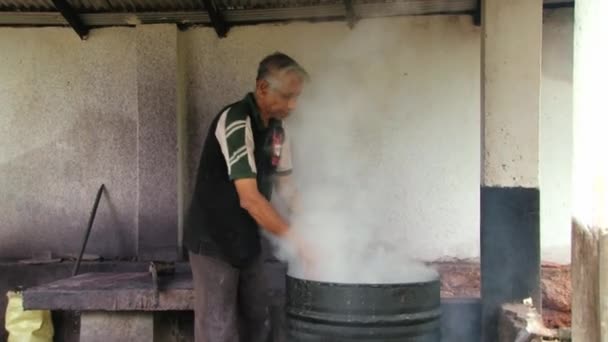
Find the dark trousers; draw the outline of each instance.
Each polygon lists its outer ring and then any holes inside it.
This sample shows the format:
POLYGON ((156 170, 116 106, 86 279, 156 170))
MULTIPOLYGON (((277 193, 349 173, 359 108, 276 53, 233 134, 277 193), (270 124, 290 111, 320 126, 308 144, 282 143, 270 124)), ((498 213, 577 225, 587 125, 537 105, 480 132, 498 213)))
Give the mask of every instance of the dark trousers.
POLYGON ((269 342, 270 329, 268 288, 260 257, 252 265, 242 269, 238 269, 219 259, 190 252, 190 263, 193 275, 195 303, 195 342, 269 342))

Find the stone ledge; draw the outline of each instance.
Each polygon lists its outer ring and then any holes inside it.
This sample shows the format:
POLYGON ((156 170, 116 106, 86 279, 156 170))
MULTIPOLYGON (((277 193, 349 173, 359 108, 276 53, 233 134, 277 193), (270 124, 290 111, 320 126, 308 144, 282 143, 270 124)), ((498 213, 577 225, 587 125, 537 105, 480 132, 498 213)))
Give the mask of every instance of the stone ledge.
POLYGON ((499 342, 515 342, 570 341, 570 335, 568 331, 564 329, 557 330, 544 327, 542 317, 532 305, 522 304, 510 303, 502 305, 499 313, 498 334, 499 342))

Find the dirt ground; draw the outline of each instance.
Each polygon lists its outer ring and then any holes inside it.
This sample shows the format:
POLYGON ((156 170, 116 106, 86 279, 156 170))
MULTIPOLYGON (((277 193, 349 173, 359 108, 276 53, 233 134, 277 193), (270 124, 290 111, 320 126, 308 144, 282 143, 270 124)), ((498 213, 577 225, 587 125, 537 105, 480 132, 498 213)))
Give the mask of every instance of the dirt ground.
MULTIPOLYGON (((542 263, 541 283, 543 307, 542 312, 545 325, 550 328, 567 327, 571 326, 571 290, 570 265, 562 265, 550 263, 542 263)), ((463 261, 450 261, 448 262, 438 262, 433 264, 441 274, 441 297, 480 297, 480 268, 479 263, 463 261)))

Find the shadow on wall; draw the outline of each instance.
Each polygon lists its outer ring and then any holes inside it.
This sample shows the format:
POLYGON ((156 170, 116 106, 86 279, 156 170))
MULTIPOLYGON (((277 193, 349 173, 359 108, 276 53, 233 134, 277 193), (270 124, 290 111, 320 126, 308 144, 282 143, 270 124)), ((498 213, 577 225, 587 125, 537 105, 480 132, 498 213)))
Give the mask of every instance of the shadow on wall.
POLYGON ((573 72, 573 48, 568 49, 563 47, 573 46, 574 27, 573 29, 574 15, 574 9, 560 9, 558 10, 545 10, 544 12, 542 70, 544 76, 552 79, 571 83, 573 72), (565 42, 560 45, 560 41, 565 42))
POLYGON ((22 148, 14 157, 0 164, 0 203, 0 215, 3 219, 3 230, 0 236, 0 258, 17 258, 30 257, 33 251, 48 250, 56 254, 78 252, 98 187, 104 182, 108 190, 100 204, 87 251, 107 257, 135 255, 135 225, 137 181, 136 138, 136 122, 117 116, 108 117, 100 113, 87 113, 80 115, 69 129, 59 133, 48 132, 57 137, 40 146, 28 146, 23 137, 15 136, 8 142, 13 149, 22 148))

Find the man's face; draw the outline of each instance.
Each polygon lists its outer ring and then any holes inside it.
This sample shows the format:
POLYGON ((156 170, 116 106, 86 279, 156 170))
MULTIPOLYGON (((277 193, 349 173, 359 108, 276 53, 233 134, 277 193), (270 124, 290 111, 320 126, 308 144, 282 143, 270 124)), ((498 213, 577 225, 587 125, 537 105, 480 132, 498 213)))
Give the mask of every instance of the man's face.
POLYGON ((298 73, 291 71, 285 72, 278 72, 274 75, 272 84, 265 80, 258 81, 256 85, 256 92, 258 96, 258 103, 260 110, 271 118, 282 119, 286 118, 292 111, 296 109, 298 99, 303 87, 303 82, 302 78, 298 73))

